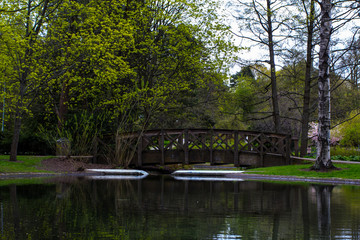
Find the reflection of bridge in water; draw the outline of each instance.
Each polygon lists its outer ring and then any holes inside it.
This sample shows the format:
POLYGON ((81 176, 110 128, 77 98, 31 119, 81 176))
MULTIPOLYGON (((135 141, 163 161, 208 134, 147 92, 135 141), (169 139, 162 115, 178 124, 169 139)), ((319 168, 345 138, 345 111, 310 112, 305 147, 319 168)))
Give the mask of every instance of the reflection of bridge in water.
MULTIPOLYGON (((122 135, 121 141, 131 142, 136 151, 131 163, 137 166, 158 164, 162 165, 179 163, 184 164, 204 163, 208 162, 212 165, 217 164, 233 164, 236 166, 266 166, 285 165, 291 163, 291 159, 292 145, 296 148, 297 142, 291 139, 290 135, 249 131, 208 129, 187 129, 183 130, 151 130, 139 133, 130 133, 122 135)), ((293 150, 297 153, 297 148, 293 150)))

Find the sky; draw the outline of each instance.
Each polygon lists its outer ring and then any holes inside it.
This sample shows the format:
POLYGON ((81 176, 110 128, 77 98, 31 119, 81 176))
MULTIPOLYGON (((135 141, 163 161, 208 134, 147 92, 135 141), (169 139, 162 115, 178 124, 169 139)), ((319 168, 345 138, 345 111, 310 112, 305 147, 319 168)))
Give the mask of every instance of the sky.
MULTIPOLYGON (((253 62, 257 60, 268 60, 268 49, 265 47, 256 45, 248 40, 244 39, 234 36, 235 43, 239 46, 246 47, 250 47, 250 49, 246 49, 237 54, 240 60, 241 58, 241 62, 253 62)), ((339 30, 334 33, 332 37, 333 40, 340 40, 340 43, 333 47, 332 48, 333 51, 344 48, 347 40, 352 38, 354 30, 353 29, 360 25, 359 15, 356 15, 356 19, 349 22, 339 30)), ((225 13, 226 19, 226 23, 230 25, 234 33, 239 34, 239 26, 240 22, 233 17, 236 7, 233 3, 232 8, 229 4, 230 2, 235 3, 239 0, 219 0, 223 2, 222 6, 225 13)), ((234 74, 242 69, 239 64, 233 64, 230 70, 230 74, 234 74)), ((277 67, 277 71, 284 65, 280 58, 276 59, 277 67)), ((340 14, 343 9, 341 8, 333 8, 333 16, 340 14)), ((297 46, 295 42, 287 40, 288 46, 293 45, 292 47, 299 48, 301 51, 301 46, 297 46)), ((333 27, 337 28, 339 24, 343 24, 338 22, 333 22, 333 27)), ((319 47, 315 45, 315 55, 317 54, 319 47)), ((317 12, 320 12, 319 6, 317 6, 317 12)), ((259 2, 265 2, 265 0, 259 0, 259 2)), ((242 2, 246 2, 248 0, 241 0, 242 2)), ((244 32, 242 33, 245 35, 248 33, 244 32)), ((249 36, 252 34, 248 32, 249 36)))

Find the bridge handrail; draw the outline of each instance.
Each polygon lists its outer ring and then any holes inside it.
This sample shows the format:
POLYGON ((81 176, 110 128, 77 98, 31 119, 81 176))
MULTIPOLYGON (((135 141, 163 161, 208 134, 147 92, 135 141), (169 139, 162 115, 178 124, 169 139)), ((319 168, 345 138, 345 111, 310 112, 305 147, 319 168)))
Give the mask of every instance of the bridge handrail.
MULTIPOLYGON (((213 151, 225 150, 232 151, 235 157, 234 162, 238 161, 237 157, 240 152, 251 152, 259 154, 262 157, 267 154, 275 154, 283 156, 288 163, 290 161, 291 149, 291 139, 290 135, 267 132, 250 131, 246 130, 212 129, 158 129, 139 132, 125 133, 120 135, 119 138, 123 140, 138 138, 136 149, 137 147, 138 162, 140 165, 140 159, 143 151, 160 151, 162 154, 162 158, 164 158, 164 152, 171 150, 179 150, 185 152, 185 163, 189 162, 188 157, 189 151, 202 150, 210 151, 210 156, 213 151)), ((294 146, 298 145, 296 142, 294 146)))

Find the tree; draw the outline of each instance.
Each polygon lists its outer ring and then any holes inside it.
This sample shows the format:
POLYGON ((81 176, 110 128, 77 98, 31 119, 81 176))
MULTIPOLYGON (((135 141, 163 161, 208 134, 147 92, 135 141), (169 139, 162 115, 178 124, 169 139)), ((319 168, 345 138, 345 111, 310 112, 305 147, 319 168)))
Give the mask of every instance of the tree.
POLYGON ((243 130, 249 127, 245 124, 248 124, 247 118, 249 118, 253 113, 257 106, 257 102, 259 101, 259 94, 257 94, 257 90, 258 90, 254 74, 252 68, 256 68, 256 66, 245 66, 238 72, 230 77, 230 87, 225 87, 226 92, 222 94, 219 100, 220 110, 218 119, 216 124, 216 128, 235 129, 243 130))
MULTIPOLYGON (((126 8, 127 14, 132 20, 134 27, 135 46, 133 50, 128 53, 127 60, 136 74, 128 79, 134 84, 133 92, 137 92, 141 97, 136 107, 135 118, 137 118, 148 128, 171 125, 164 120, 168 110, 179 118, 179 122, 185 118, 177 113, 192 114, 181 110, 183 106, 186 110, 196 108, 201 101, 205 105, 209 103, 208 99, 200 101, 204 98, 199 96, 210 96, 211 86, 220 86, 226 75, 221 73, 226 69, 226 62, 234 48, 226 39, 229 34, 228 28, 218 20, 222 17, 216 12, 217 4, 213 1, 178 1, 160 0, 158 1, 131 1, 126 8), (196 101, 188 102, 194 94, 199 97, 196 101)), ((187 121, 184 125, 188 126, 191 121, 187 121)))
POLYGON ((276 69, 277 63, 276 58, 277 54, 281 49, 281 44, 285 42, 289 33, 289 29, 287 25, 290 19, 288 16, 292 6, 287 2, 276 0, 267 0, 265 1, 238 1, 235 18, 240 22, 240 33, 236 33, 236 35, 244 40, 256 45, 263 47, 268 51, 267 60, 259 60, 262 62, 268 63, 270 67, 270 72, 267 76, 271 81, 271 97, 272 113, 269 117, 273 117, 273 128, 275 132, 281 132, 281 120, 279 104, 279 99, 277 82, 276 69))
MULTIPOLYGON (((125 85, 122 80, 133 73, 125 57, 130 49, 134 47, 133 31, 133 27, 128 20, 124 18, 124 10, 120 7, 124 1, 101 1, 94 0, 90 1, 65 1, 57 11, 57 18, 51 22, 51 27, 46 34, 49 40, 45 46, 49 53, 48 57, 53 67, 64 69, 66 68, 58 63, 63 64, 65 59, 68 69, 64 75, 56 78, 47 84, 47 92, 49 95, 45 101, 48 114, 56 113, 59 130, 65 124, 68 111, 76 112, 80 109, 91 112, 98 108, 108 109, 106 103, 113 94, 125 85)), ((125 89, 118 93, 121 94, 127 91, 125 89)))
POLYGON ((35 1, 27 0, 18 5, 13 1, 7 1, 1 5, 1 44, 0 57, 8 62, 5 72, 1 73, 9 87, 10 108, 14 114, 13 120, 15 124, 11 159, 15 161, 21 128, 29 129, 30 122, 33 133, 42 124, 44 132, 62 133, 71 130, 70 123, 82 116, 89 117, 106 116, 106 128, 108 132, 115 132, 117 128, 127 131, 163 126, 162 119, 171 111, 177 113, 177 117, 184 119, 188 116, 194 117, 201 111, 201 120, 197 123, 187 120, 183 126, 214 125, 216 102, 226 77, 226 72, 235 47, 229 40, 230 34, 228 27, 223 24, 215 1, 153 0, 57 0, 35 1))
POLYGON ((9 82, 13 91, 12 100, 14 103, 14 128, 10 154, 10 161, 16 161, 17 150, 22 122, 22 120, 40 89, 44 80, 49 78, 49 70, 38 62, 43 54, 41 39, 44 33, 44 27, 53 12, 58 6, 61 1, 53 0, 35 1, 29 0, 27 1, 7 1, 3 2, 2 7, 3 22, 1 39, 2 45, 6 48, 7 54, 12 60, 12 64, 8 67, 13 67, 14 73, 9 78, 9 82))
MULTIPOLYGON (((310 0, 310 7, 309 11, 306 11, 306 19, 307 37, 306 60, 306 67, 304 83, 303 104, 302 111, 301 128, 301 132, 300 137, 301 135, 300 146, 300 155, 303 156, 307 153, 309 124, 311 110, 310 106, 311 90, 312 75, 313 57, 313 49, 314 45, 313 41, 315 26, 315 18, 316 20, 315 11, 315 0, 310 0)), ((304 0, 303 1, 304 6, 306 6, 304 0)))
MULTIPOLYGON (((63 123, 67 108, 73 93, 77 94, 77 100, 84 99, 84 95, 99 100, 101 97, 94 97, 104 88, 109 89, 119 79, 130 73, 128 65, 124 60, 124 52, 132 43, 131 28, 119 13, 121 8, 111 9, 109 2, 101 1, 28 1, 20 4, 4 5, 4 33, 1 40, 6 47, 7 54, 12 60, 12 66, 15 73, 8 77, 9 84, 12 91, 12 105, 15 114, 14 121, 14 131, 12 143, 10 160, 16 161, 17 151, 22 121, 27 116, 32 116, 31 107, 34 103, 46 102, 48 92, 56 99, 56 94, 60 92, 58 109, 55 107, 60 127, 63 123)), ((48 110, 42 107, 42 111, 48 110)))
POLYGON ((255 76, 253 72, 252 71, 251 66, 243 66, 240 71, 233 75, 231 75, 230 80, 230 87, 236 87, 239 79, 244 77, 248 77, 252 79, 255 79, 255 76))
POLYGON ((329 69, 330 61, 330 39, 332 31, 331 13, 332 5, 331 0, 322 0, 320 4, 321 8, 321 13, 320 40, 319 65, 318 91, 319 91, 318 120, 318 130, 317 153, 317 157, 312 169, 317 170, 333 168, 333 165, 330 156, 330 119, 331 121, 330 112, 330 67, 329 69))

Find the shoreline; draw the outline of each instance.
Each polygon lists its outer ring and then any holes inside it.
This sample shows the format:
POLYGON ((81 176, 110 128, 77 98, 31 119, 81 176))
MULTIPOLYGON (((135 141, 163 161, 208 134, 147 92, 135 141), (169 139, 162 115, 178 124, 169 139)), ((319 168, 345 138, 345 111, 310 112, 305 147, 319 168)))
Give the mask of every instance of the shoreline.
MULTIPOLYGON (((276 181, 283 182, 306 183, 322 184, 333 185, 360 185, 360 179, 351 179, 329 178, 310 178, 291 176, 270 175, 258 174, 236 173, 232 173, 230 174, 225 174, 223 178, 218 178, 221 179, 232 178, 254 181, 276 181)), ((104 176, 104 174, 95 173, 91 172, 73 172, 51 173, 33 173, 29 172, 27 173, 6 173, 0 174, 0 180, 18 179, 27 178, 41 178, 64 177, 77 177, 100 176, 104 176)), ((160 175, 158 174, 150 174, 148 175, 160 175)), ((193 176, 200 177, 197 175, 191 175, 193 176)), ((170 174, 162 174, 165 175, 172 175, 170 174)))
POLYGON ((246 174, 232 174, 231 177, 234 178, 240 178, 246 180, 252 180, 279 181, 283 182, 312 183, 319 184, 338 185, 360 185, 360 179, 351 179, 329 178, 318 178, 308 177, 310 178, 291 176, 272 175, 254 174, 248 174, 244 173, 246 174))

